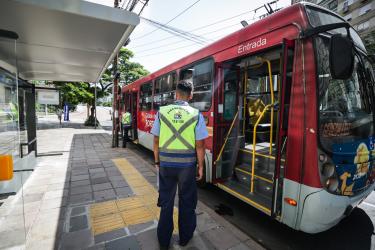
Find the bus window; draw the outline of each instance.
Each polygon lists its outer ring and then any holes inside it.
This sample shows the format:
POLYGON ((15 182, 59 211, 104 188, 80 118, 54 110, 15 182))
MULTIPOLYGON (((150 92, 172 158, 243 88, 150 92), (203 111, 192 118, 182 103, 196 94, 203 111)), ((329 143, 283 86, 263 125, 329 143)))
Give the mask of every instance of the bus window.
POLYGON ((176 73, 170 73, 170 74, 163 76, 162 80, 163 80, 162 94, 163 92, 162 100, 162 105, 167 105, 173 103, 175 99, 175 91, 177 83, 177 78, 176 73))
POLYGON ((159 110, 159 108, 161 105, 161 99, 162 95, 161 92, 162 80, 163 79, 159 78, 155 80, 154 85, 154 92, 153 107, 155 110, 159 110))
POLYGON ((154 109, 159 109, 160 106, 163 106, 168 105, 173 103, 175 98, 175 91, 177 83, 177 77, 175 72, 164 75, 155 81, 155 86, 154 105, 154 109), (158 92, 156 92, 156 88, 158 88, 158 92))
POLYGON ((146 83, 141 86, 140 97, 139 101, 140 103, 140 110, 143 111, 150 111, 152 107, 152 83, 146 83))
POLYGON ((224 119, 228 121, 233 119, 237 111, 237 95, 238 79, 236 70, 229 69, 225 69, 224 72, 224 111, 223 115, 224 119))
POLYGON ((193 68, 189 68, 189 69, 182 70, 180 73, 180 80, 191 80, 192 82, 193 74, 194 69, 193 68))
POLYGON ((192 100, 190 102, 192 106, 202 111, 208 111, 211 106, 212 73, 212 69, 213 65, 212 60, 208 60, 195 64, 195 65, 181 71, 180 76, 180 80, 184 80, 191 79, 191 75, 192 77, 194 87, 192 100))

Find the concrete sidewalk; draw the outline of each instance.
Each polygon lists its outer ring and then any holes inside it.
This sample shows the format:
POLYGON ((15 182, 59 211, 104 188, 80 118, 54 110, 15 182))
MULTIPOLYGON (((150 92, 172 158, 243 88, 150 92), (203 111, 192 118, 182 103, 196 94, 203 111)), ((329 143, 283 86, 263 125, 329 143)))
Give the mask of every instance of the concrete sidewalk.
MULTIPOLYGON (((53 140, 53 133, 58 134, 60 138, 65 138, 64 145, 59 145, 64 148, 63 155, 49 156, 38 158, 38 164, 34 172, 24 185, 23 192, 18 192, 16 196, 9 197, 0 208, 0 248, 25 249, 158 249, 156 231, 159 209, 156 205, 157 196, 156 175, 152 166, 129 149, 111 149, 111 136, 103 131, 82 129, 78 130, 66 129, 50 130, 51 138, 44 144, 50 144, 52 148, 59 143, 53 140)), ((194 237, 186 247, 182 248, 178 246, 178 234, 174 235, 171 249, 263 249, 262 247, 203 204, 198 202, 197 215, 198 224, 194 237)), ((175 209, 175 229, 177 229, 177 209, 175 209)))

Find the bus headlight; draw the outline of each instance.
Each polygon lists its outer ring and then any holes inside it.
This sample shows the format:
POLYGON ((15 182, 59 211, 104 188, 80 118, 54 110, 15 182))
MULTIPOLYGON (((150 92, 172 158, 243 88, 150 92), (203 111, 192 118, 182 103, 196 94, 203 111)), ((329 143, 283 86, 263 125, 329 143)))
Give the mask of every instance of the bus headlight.
POLYGON ((330 178, 326 181, 325 185, 326 183, 326 188, 331 192, 336 192, 336 191, 338 187, 338 182, 336 178, 330 178))
POLYGON ((334 175, 335 171, 335 166, 331 163, 324 163, 322 167, 322 173, 323 177, 328 178, 332 177, 334 175))

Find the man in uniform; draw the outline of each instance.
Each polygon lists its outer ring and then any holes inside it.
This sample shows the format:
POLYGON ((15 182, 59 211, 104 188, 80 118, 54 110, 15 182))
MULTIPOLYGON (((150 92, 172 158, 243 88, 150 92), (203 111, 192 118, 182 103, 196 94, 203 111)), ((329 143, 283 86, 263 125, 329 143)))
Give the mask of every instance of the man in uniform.
POLYGON ((123 113, 121 118, 122 130, 123 148, 126 148, 126 144, 128 140, 128 131, 131 127, 131 121, 132 123, 130 111, 128 108, 125 113, 123 113))
POLYGON ((206 128, 204 119, 197 109, 189 106, 188 102, 192 97, 193 83, 187 80, 183 80, 177 84, 176 93, 176 99, 175 103, 170 105, 161 107, 157 115, 151 132, 154 136, 154 147, 155 167, 159 169, 159 197, 158 204, 161 208, 160 217, 157 230, 157 233, 161 249, 168 249, 173 231, 173 215, 174 199, 177 187, 178 185, 179 203, 179 217, 178 221, 179 229, 179 244, 184 247, 192 237, 196 226, 196 216, 195 211, 197 203, 197 197, 196 180, 202 179, 203 175, 204 156, 205 152, 204 139, 208 137, 208 133, 206 128), (198 163, 198 175, 196 178, 196 167, 198 163))

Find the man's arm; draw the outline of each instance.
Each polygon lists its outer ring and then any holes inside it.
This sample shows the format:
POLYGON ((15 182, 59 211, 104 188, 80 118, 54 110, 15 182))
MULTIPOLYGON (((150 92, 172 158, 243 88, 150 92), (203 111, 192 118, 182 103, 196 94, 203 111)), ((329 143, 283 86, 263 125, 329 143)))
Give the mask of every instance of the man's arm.
POLYGON ((154 136, 154 141, 153 145, 154 157, 155 162, 159 162, 159 136, 154 136))
POLYGON ((201 180, 203 177, 203 168, 204 164, 205 150, 205 141, 204 139, 202 140, 196 140, 196 148, 198 164, 198 173, 197 180, 201 180))

